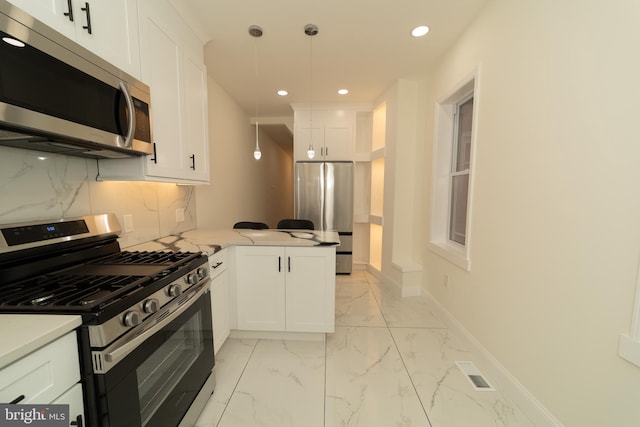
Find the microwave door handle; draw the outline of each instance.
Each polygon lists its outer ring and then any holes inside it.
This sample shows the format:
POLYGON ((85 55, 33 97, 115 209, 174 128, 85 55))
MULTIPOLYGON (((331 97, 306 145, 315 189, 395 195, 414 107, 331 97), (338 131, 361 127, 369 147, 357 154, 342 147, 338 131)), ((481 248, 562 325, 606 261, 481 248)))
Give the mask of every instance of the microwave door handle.
POLYGON ((124 146, 128 148, 131 147, 134 136, 136 122, 135 119, 135 108, 133 103, 133 99, 128 90, 126 85, 122 82, 119 82, 119 87, 123 94, 125 98, 129 112, 129 122, 126 136, 124 142, 124 146))

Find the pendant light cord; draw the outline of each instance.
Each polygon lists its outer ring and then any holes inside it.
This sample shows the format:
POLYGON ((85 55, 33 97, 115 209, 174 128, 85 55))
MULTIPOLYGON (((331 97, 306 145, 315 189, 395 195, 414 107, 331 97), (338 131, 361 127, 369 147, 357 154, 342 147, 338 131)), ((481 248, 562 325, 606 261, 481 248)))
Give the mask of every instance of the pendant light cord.
POLYGON ((310 119, 311 139, 310 139, 312 145, 313 143, 312 137, 313 117, 313 35, 310 35, 310 92, 310 119))
POLYGON ((313 158, 315 155, 315 150, 313 146, 313 38, 318 32, 318 27, 312 24, 305 25, 305 33, 311 38, 310 43, 310 102, 309 111, 310 127, 309 125, 310 137, 309 141, 310 143, 308 149, 307 154, 309 158, 313 158))
POLYGON ((255 37, 254 40, 254 55, 255 77, 255 111, 256 123, 256 127, 257 129, 258 121, 258 86, 259 88, 258 79, 258 62, 257 37, 255 37))
POLYGON ((261 151, 259 145, 259 131, 258 108, 258 90, 259 86, 258 81, 259 77, 258 68, 258 55, 257 38, 262 36, 263 32, 261 27, 254 25, 249 27, 249 34, 254 37, 254 57, 255 79, 254 97, 255 107, 255 116, 256 138, 254 154, 254 158, 258 161, 261 157, 261 151))

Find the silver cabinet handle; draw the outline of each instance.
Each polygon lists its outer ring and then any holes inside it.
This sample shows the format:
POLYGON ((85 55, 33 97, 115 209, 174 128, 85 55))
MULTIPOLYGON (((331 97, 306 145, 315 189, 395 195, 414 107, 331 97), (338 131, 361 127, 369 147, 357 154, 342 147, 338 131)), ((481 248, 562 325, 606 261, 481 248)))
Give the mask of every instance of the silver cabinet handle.
POLYGON ((129 121, 128 125, 127 134, 124 140, 123 145, 128 148, 131 147, 134 136, 135 128, 136 124, 135 115, 135 108, 132 96, 131 96, 125 83, 121 81, 119 83, 119 87, 123 94, 125 98, 129 112, 129 121))

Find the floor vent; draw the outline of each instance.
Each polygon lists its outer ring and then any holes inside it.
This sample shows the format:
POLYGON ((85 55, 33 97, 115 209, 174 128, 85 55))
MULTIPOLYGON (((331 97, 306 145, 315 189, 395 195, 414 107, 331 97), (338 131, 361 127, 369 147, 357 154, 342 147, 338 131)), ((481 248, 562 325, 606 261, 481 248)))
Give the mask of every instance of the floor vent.
POLYGON ((456 364, 460 370, 465 376, 469 381, 476 391, 496 391, 488 382, 482 374, 478 369, 473 362, 463 361, 457 361, 456 364))

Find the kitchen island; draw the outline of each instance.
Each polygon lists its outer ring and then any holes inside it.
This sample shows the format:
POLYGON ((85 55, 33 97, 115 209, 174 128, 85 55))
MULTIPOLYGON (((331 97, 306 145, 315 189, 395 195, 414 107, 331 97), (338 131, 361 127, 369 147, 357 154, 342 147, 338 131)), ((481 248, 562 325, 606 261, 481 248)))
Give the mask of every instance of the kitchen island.
POLYGON ((335 326, 335 281, 336 247, 341 243, 337 232, 302 230, 197 229, 165 237, 124 249, 130 251, 161 250, 203 252, 209 256, 212 296, 214 344, 216 352, 228 336, 263 338, 287 338, 322 339, 325 333, 333 333, 335 326))

